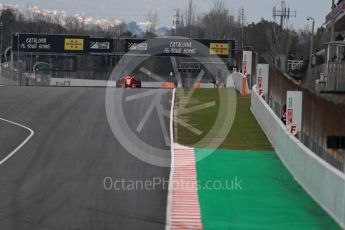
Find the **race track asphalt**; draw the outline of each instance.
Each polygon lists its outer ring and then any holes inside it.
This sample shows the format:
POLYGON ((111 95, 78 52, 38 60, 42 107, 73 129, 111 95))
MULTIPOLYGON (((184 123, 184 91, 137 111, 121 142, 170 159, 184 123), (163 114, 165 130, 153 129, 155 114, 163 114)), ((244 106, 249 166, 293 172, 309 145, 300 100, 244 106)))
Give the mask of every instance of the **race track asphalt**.
MULTIPOLYGON (((62 88, 1 86, 0 91, 0 118, 8 119, 31 128, 36 134, 14 155, 0 166, 0 230, 40 230, 53 229, 70 230, 159 229, 165 229, 165 224, 167 193, 167 189, 164 185, 148 190, 139 188, 135 189, 119 187, 110 189, 111 181, 151 181, 158 178, 167 180, 171 169, 150 165, 140 160, 128 153, 114 136, 107 120, 105 105, 105 88, 62 88)), ((1 121, 0 126, 0 160, 21 142, 30 133, 26 130, 1 121)), ((156 114, 152 113, 145 125, 149 131, 144 130, 140 134, 145 141, 149 132, 151 144, 162 149, 162 154, 168 154, 170 147, 166 146, 156 114)), ((136 123, 145 113, 147 106, 141 106, 152 102, 152 97, 144 97, 125 106, 124 113, 129 123, 136 123)), ((171 91, 167 90, 166 95, 161 103, 166 107, 170 107, 171 91)), ((145 88, 123 92, 127 94, 133 94, 137 92, 145 92, 145 88)), ((169 131, 169 122, 165 123, 169 131)), ((162 93, 159 89, 154 91, 162 93)))

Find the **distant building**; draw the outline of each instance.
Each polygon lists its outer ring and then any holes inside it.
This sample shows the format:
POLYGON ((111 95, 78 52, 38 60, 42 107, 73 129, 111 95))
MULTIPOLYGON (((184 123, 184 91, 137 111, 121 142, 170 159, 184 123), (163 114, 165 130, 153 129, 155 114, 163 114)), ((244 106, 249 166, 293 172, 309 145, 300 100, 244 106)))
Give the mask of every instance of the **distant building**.
MULTIPOLYGON (((341 34, 344 36, 345 34, 345 0, 340 0, 336 3, 335 10, 335 31, 338 35, 341 34)), ((326 16, 326 20, 325 25, 327 29, 329 29, 331 28, 332 20, 332 11, 326 16)))

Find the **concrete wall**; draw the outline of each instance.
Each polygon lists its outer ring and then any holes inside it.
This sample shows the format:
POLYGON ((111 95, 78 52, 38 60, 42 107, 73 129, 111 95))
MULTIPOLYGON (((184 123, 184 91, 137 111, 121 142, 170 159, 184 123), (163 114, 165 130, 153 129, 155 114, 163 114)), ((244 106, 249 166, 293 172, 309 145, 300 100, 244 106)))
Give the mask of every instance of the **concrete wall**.
MULTIPOLYGON (((115 81, 97 80, 77 79, 59 78, 51 78, 50 81, 50 86, 70 86, 74 87, 78 86, 83 87, 108 87, 106 86, 112 87, 116 87, 116 83, 115 81)), ((163 86, 162 82, 142 82, 142 87, 145 88, 163 88, 163 86)), ((208 83, 201 83, 200 86, 202 88, 215 88, 214 84, 208 83)))
POLYGON ((304 144, 319 156, 335 167, 344 172, 345 172, 345 157, 344 150, 327 148, 327 137, 332 135, 341 136, 345 136, 345 121, 344 117, 345 111, 345 100, 341 101, 341 96, 332 94, 317 94, 305 88, 296 82, 290 77, 282 72, 274 66, 270 65, 269 82, 269 90, 267 99, 275 112, 279 116, 281 116, 282 107, 286 102, 287 91, 303 91, 303 128, 300 139, 304 144))
MULTIPOLYGON (((95 80, 77 79, 59 78, 51 78, 50 81, 50 85, 53 86, 72 86, 91 87, 106 87, 108 83, 108 81, 104 80, 95 80)), ((116 82, 115 81, 111 81, 109 82, 110 86, 116 86, 116 82)))
POLYGON ((251 110, 263 130, 269 139, 280 159, 288 169, 295 179, 314 200, 335 219, 342 228, 345 228, 345 174, 333 167, 314 153, 293 136, 288 133, 284 125, 269 106, 257 93, 256 86, 254 86, 251 96, 251 110))

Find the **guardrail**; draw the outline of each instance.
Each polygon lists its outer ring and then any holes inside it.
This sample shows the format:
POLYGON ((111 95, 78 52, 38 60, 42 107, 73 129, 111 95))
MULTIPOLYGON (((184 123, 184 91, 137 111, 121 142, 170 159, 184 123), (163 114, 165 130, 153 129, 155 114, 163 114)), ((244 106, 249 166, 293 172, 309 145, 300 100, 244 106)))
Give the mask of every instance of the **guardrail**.
POLYGON ((2 66, 2 76, 0 76, 9 80, 13 80, 11 81, 17 82, 17 79, 18 75, 17 70, 9 67, 2 66))
POLYGON ((288 60, 288 70, 301 70, 304 64, 304 60, 288 60))
POLYGON ((337 170, 325 161, 319 157, 296 138, 289 134, 285 127, 278 117, 262 97, 259 96, 257 92, 256 86, 254 85, 251 96, 251 110, 259 124, 270 141, 279 157, 295 179, 304 189, 323 209, 327 211, 332 218, 343 228, 345 229, 345 174, 337 170))
POLYGON ((14 85, 23 86, 49 86, 50 76, 46 75, 34 75, 27 72, 18 72, 17 69, 16 69, 8 67, 2 69, 2 77, 7 79, 11 81, 14 85))

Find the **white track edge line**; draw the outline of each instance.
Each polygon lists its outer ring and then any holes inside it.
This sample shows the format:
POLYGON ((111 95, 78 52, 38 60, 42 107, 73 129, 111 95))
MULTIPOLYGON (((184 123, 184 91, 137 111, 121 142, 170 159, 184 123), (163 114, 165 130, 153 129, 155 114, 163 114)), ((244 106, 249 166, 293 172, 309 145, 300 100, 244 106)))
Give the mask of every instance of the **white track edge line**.
POLYGON ((30 135, 18 146, 9 154, 4 158, 0 161, 0 166, 13 156, 16 152, 20 150, 31 138, 34 134, 34 131, 31 129, 25 126, 12 121, 10 121, 6 119, 0 118, 0 120, 10 123, 25 129, 29 131, 30 133, 30 135))
POLYGON ((173 129, 174 111, 174 107, 176 91, 176 88, 174 88, 171 102, 170 119, 170 130, 171 158, 171 167, 169 179, 168 194, 167 204, 166 215, 166 225, 165 230, 170 230, 171 224, 171 217, 172 205, 173 185, 174 165, 175 164, 174 159, 174 136, 173 129))

